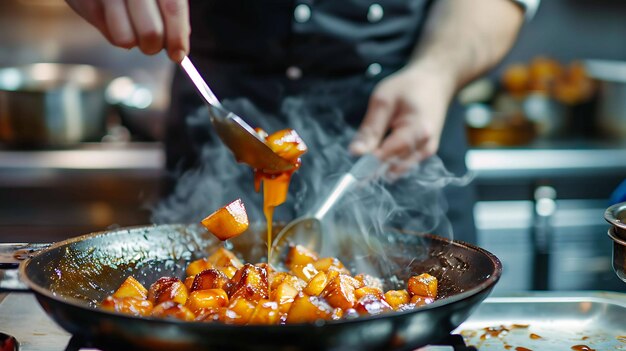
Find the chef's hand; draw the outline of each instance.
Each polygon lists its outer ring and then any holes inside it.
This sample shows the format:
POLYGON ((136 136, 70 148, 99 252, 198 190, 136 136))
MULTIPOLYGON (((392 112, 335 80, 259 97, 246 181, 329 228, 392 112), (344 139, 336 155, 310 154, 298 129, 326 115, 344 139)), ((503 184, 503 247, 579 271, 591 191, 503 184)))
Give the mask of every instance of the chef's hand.
POLYGON ((190 30, 188 0, 66 0, 72 9, 98 29, 113 45, 128 49, 138 47, 144 54, 153 55, 166 48, 169 58, 179 63, 189 51, 189 38, 190 30))
POLYGON ((375 88, 371 96, 365 117, 350 147, 352 153, 358 155, 372 153, 391 165, 389 170, 392 175, 401 175, 421 161, 433 155, 437 152, 449 102, 454 94, 455 84, 442 73, 416 65, 410 65, 381 81, 375 88))

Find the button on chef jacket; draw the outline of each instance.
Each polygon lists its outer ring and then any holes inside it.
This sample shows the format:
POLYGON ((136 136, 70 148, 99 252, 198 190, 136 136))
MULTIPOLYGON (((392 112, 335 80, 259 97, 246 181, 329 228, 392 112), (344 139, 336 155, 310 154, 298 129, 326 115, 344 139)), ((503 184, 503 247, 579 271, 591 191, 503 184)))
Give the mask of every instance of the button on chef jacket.
MULTIPOLYGON (((364 116, 369 96, 376 83, 405 65, 418 40, 432 1, 416 0, 190 0, 191 36, 191 58, 220 100, 245 97, 265 112, 278 113, 282 100, 289 96, 306 96, 313 105, 318 97, 321 104, 340 109, 347 121, 357 127, 364 116)), ((180 167, 182 161, 192 163, 198 151, 189 140, 189 127, 184 119, 203 103, 186 78, 177 70, 174 80, 170 118, 168 122, 167 150, 168 168, 180 167)), ((439 155, 450 170, 458 174, 466 172, 464 160, 466 144, 461 115, 453 106, 447 119, 440 145, 439 155)), ((457 233, 464 231, 463 239, 474 242, 472 211, 472 190, 468 188, 450 189, 448 201, 452 205, 448 213, 457 233)), ((256 126, 253 116, 245 115, 250 124, 256 126)))

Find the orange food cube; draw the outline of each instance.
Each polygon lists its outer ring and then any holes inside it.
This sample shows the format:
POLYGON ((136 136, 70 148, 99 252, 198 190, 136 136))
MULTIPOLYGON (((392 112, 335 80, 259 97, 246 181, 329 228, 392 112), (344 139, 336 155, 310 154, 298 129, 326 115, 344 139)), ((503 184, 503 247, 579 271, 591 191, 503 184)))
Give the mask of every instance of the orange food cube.
POLYGON ((283 282, 276 287, 276 288, 271 291, 270 298, 271 300, 281 304, 292 302, 295 297, 300 291, 287 281, 283 281, 283 282))
POLYGON ((388 303, 381 299, 373 295, 366 295, 359 299, 356 303, 354 307, 357 312, 362 315, 376 315, 387 311, 391 311, 392 307, 388 303))
POLYGON ((186 275, 189 276, 194 276, 199 273, 205 270, 209 269, 214 268, 214 265, 210 262, 209 262, 207 258, 202 258, 189 263, 186 269, 186 275))
POLYGON ((426 297, 417 295, 415 295, 411 297, 410 304, 411 304, 417 307, 433 303, 434 302, 434 298, 430 297, 426 297))
POLYGON ((165 301, 155 306, 152 311, 151 316, 161 318, 169 318, 178 319, 186 321, 191 321, 195 319, 194 313, 186 307, 173 301, 165 301))
POLYGON ((412 296, 416 295, 425 297, 436 298, 437 294, 438 283, 437 278, 427 273, 424 273, 417 276, 412 276, 408 281, 408 291, 412 296))
POLYGON ((315 276, 318 272, 318 270, 311 264, 307 264, 305 265, 296 265, 291 268, 291 272, 297 277, 308 283, 314 275, 315 276))
POLYGON ((275 289, 282 283, 286 281, 295 288, 299 291, 305 287, 307 283, 301 279, 289 273, 285 272, 274 272, 269 274, 269 278, 271 290, 275 289))
POLYGON ((156 305, 166 301, 172 301, 179 304, 185 304, 188 296, 188 291, 184 283, 177 278, 173 277, 161 277, 153 284, 152 284, 148 292, 148 300, 156 305))
POLYGON ((356 301, 355 290, 360 286, 360 282, 347 275, 341 274, 328 283, 321 294, 332 307, 344 309, 348 309, 353 307, 356 301))
POLYGON ((253 129, 255 130, 255 131, 261 140, 262 139, 264 142, 268 136, 268 133, 263 129, 259 127, 257 127, 253 129))
POLYGON ((322 298, 314 296, 309 296, 301 292, 295 298, 290 308, 286 319, 286 323, 302 323, 313 322, 319 319, 329 319, 333 313, 333 308, 322 298))
POLYGON ((306 287, 302 290, 307 294, 311 296, 316 296, 322 293, 328 282, 328 275, 324 271, 320 271, 312 278, 310 280, 306 287))
POLYGON ((237 269, 242 268, 243 264, 235 255, 234 253, 220 246, 214 253, 207 258, 208 262, 214 265, 214 267, 218 269, 222 269, 228 267, 233 267, 237 269))
POLYGON ((382 290, 379 289, 374 287, 366 286, 362 287, 355 290, 355 296, 357 300, 361 298, 366 295, 372 295, 380 299, 382 299, 384 295, 382 290))
POLYGON ((234 312, 237 316, 230 320, 231 324, 235 324, 240 325, 246 324, 250 319, 256 307, 253 303, 243 298, 237 298, 233 300, 232 299, 228 309, 234 312))
POLYGON ((249 324, 259 324, 268 325, 277 324, 279 320, 280 316, 277 302, 271 301, 264 299, 260 299, 248 323, 249 324))
POLYGON ((289 249, 285 262, 286 266, 290 269, 296 265, 306 265, 314 262, 319 259, 318 255, 314 252, 301 245, 292 245, 289 249))
POLYGON ((185 305, 188 308, 192 311, 195 312, 201 309, 205 309, 221 307, 228 305, 228 296, 224 290, 220 289, 209 289, 203 290, 193 291, 189 296, 185 305))
POLYGON ((184 281, 184 284, 188 291, 191 291, 193 283, 194 279, 195 281, 195 276, 187 276, 184 281))
POLYGON ((339 259, 331 257, 325 257, 327 258, 322 258, 311 264, 319 271, 324 271, 326 272, 332 269, 336 270, 343 274, 350 274, 350 273, 339 259))
POLYGON ((229 295, 231 299, 234 299, 240 297, 244 298, 250 301, 258 301, 261 299, 268 299, 268 282, 266 269, 249 264, 245 264, 242 268, 237 271, 230 284, 229 295))
POLYGON ((400 306, 404 305, 409 303, 410 299, 409 294, 407 290, 403 289, 404 290, 391 290, 387 291, 384 295, 384 299, 394 310, 398 310, 400 306))
POLYGON ((266 138, 266 143, 276 154, 285 159, 290 161, 294 161, 307 151, 307 146, 294 129, 284 129, 273 133, 266 138))
POLYGON ((150 314, 153 308, 152 302, 143 299, 139 299, 131 297, 120 297, 108 296, 100 305, 103 309, 116 312, 133 315, 140 316, 146 316, 150 314))
POLYGON ((354 277, 354 278, 358 280, 362 283, 363 286, 373 287, 378 289, 383 290, 383 284, 381 280, 381 279, 372 276, 367 274, 359 274, 354 277))
POLYGON ((241 199, 238 199, 219 209, 201 221, 202 225, 219 239, 223 241, 241 234, 248 229, 249 223, 245 207, 241 199))
POLYGON ((145 300, 147 297, 148 290, 132 276, 128 276, 125 280, 114 293, 112 296, 116 298, 132 297, 138 299, 145 300))
POLYGON ((222 289, 227 290, 230 283, 230 279, 226 275, 220 271, 216 269, 210 269, 201 272, 195 276, 192 284, 191 291, 211 289, 222 289))
POLYGON ((238 269, 233 266, 229 266, 218 269, 224 274, 224 275, 230 279, 232 279, 237 271, 237 270, 238 269))
POLYGON ((343 310, 339 308, 335 308, 332 313, 331 318, 333 320, 340 320, 344 315, 344 310, 343 310))

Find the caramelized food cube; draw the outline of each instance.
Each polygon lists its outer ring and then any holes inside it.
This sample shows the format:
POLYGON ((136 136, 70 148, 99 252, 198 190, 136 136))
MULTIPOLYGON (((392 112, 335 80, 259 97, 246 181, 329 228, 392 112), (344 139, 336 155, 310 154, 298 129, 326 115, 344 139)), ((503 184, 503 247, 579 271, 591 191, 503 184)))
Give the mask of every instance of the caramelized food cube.
POLYGON ((412 295, 416 295, 425 297, 436 298, 437 294, 437 287, 438 283, 437 278, 427 273, 424 273, 417 276, 412 276, 408 281, 408 292, 412 295))
POLYGON ((233 299, 240 297, 244 298, 250 301, 257 301, 268 298, 268 282, 266 270, 260 267, 249 264, 245 264, 242 268, 239 269, 233 278, 230 285, 229 294, 230 298, 233 299))
POLYGON ((340 273, 337 277, 329 282, 321 294, 332 307, 345 309, 352 308, 356 302, 355 289, 360 287, 360 283, 352 277, 340 273))
POLYGON ((303 246, 299 245, 292 245, 289 249, 285 262, 286 266, 290 269, 296 265, 300 265, 300 266, 315 262, 319 259, 316 253, 310 250, 303 246))
POLYGON ((323 271, 327 272, 332 269, 336 270, 343 274, 350 274, 350 273, 339 259, 332 257, 325 257, 327 258, 322 258, 311 264, 319 271, 323 271))
POLYGON ((272 291, 277 288, 280 284, 286 281, 291 285, 295 287, 298 291, 302 290, 306 285, 307 283, 295 276, 289 273, 285 272, 274 272, 269 274, 270 287, 272 291))
POLYGON ((153 317, 178 319, 186 321, 191 321, 195 319, 194 313, 186 307, 173 301, 165 301, 155 306, 151 314, 153 317))
POLYGON ((178 278, 172 277, 161 277, 150 287, 148 294, 148 298, 154 305, 167 301, 172 301, 179 304, 185 304, 188 296, 188 291, 185 285, 178 278))
POLYGON ((138 299, 145 300, 147 297, 148 290, 132 276, 128 276, 124 282, 120 285, 118 289, 114 292, 113 297, 117 298, 132 297, 138 299))
POLYGON ((237 271, 237 270, 238 269, 233 266, 229 266, 225 267, 218 269, 223 273, 230 279, 232 279, 237 271))
POLYGON ((264 140, 268 137, 268 133, 263 129, 259 127, 257 127, 253 129, 255 130, 255 131, 259 137, 260 138, 263 140, 264 140))
POLYGON ((383 284, 381 280, 381 279, 372 276, 367 274, 359 274, 354 277, 354 278, 360 281, 364 287, 365 286, 377 288, 381 290, 383 289, 383 284))
POLYGON ((391 290, 387 291, 384 295, 384 299, 394 310, 398 310, 398 308, 402 305, 408 304, 410 300, 409 294, 407 290, 403 289, 404 290, 391 290))
POLYGON ((256 306, 251 302, 243 298, 239 298, 232 300, 228 308, 228 309, 233 311, 238 316, 231 319, 230 322, 233 324, 242 325, 247 323, 251 318, 256 306))
POLYGON ((249 225, 247 214, 243 203, 240 198, 219 209, 201 221, 202 225, 219 239, 223 241, 241 234, 246 231, 249 225))
POLYGON ((332 316, 333 308, 322 298, 313 296, 309 296, 301 292, 295 298, 290 308, 286 319, 286 323, 300 323, 313 322, 319 319, 328 319, 332 316))
POLYGON ((227 267, 231 266, 239 270, 243 265, 241 261, 236 257, 234 253, 220 246, 214 253, 207 258, 207 261, 215 266, 215 268, 221 269, 227 267))
POLYGON ((291 272, 297 277, 308 283, 312 277, 316 275, 319 271, 311 264, 308 264, 304 265, 295 265, 291 268, 291 272))
POLYGON ((367 314, 372 315, 376 315, 382 313, 386 311, 391 311, 392 309, 390 305, 382 299, 379 298, 373 295, 366 295, 359 299, 356 303, 354 307, 357 312, 362 315, 366 315, 367 314))
POLYGON ((434 302, 434 298, 430 297, 426 297, 417 295, 415 295, 411 297, 410 304, 411 304, 417 307, 433 303, 434 302))
POLYGON ((343 310, 339 308, 335 308, 332 313, 331 318, 333 320, 339 320, 342 318, 344 314, 344 310, 343 310))
POLYGON ((190 291, 192 290, 192 286, 195 279, 195 276, 187 276, 184 281, 184 284, 186 288, 190 291))
POLYGON ((210 289, 222 289, 227 290, 230 281, 226 275, 220 271, 216 269, 209 269, 202 272, 196 275, 193 281, 192 286, 190 290, 192 291, 210 289))
POLYGON ((355 296, 357 300, 361 298, 366 295, 372 295, 380 299, 382 299, 384 294, 383 295, 383 291, 377 288, 366 286, 362 287, 355 290, 355 296))
POLYGON ((131 297, 120 297, 108 296, 101 304, 101 308, 111 311, 127 314, 139 316, 146 316, 150 314, 153 308, 152 302, 143 299, 139 299, 131 297))
POLYGON ((222 307, 228 305, 228 297, 225 291, 221 289, 209 289, 203 290, 193 291, 189 296, 185 305, 189 309, 194 312, 203 309, 222 307))
POLYGON ((259 324, 268 325, 277 324, 280 316, 277 302, 271 301, 264 299, 260 299, 248 323, 249 324, 259 324))
POLYGON ((320 271, 312 278, 307 285, 303 290, 307 294, 311 296, 316 296, 322 293, 322 292, 328 283, 328 275, 324 271, 320 271))
POLYGON ((189 276, 194 276, 199 273, 205 270, 209 269, 214 268, 214 265, 210 262, 209 262, 207 258, 202 258, 189 263, 186 269, 186 275, 189 276))
POLYGON ((266 143, 276 154, 285 159, 290 161, 294 161, 307 151, 307 146, 294 129, 284 129, 273 133, 266 138, 266 143))
POLYGON ((288 303, 292 302, 295 297, 299 292, 294 286, 287 281, 284 281, 276 287, 276 289, 271 290, 270 299, 280 304, 288 303))

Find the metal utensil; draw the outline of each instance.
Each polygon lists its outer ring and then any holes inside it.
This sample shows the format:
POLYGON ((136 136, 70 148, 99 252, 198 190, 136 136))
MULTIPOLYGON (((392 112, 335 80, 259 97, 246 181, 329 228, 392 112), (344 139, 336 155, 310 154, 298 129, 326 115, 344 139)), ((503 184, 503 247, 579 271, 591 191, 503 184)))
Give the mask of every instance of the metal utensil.
POLYGON ((272 263, 276 263, 282 256, 280 253, 287 247, 289 243, 297 243, 317 252, 320 251, 324 235, 322 224, 322 220, 347 192, 353 189, 354 186, 360 182, 374 176, 378 170, 380 170, 381 163, 375 156, 368 154, 360 158, 352 167, 349 172, 342 176, 326 196, 321 197, 322 200, 311 210, 309 214, 294 220, 287 224, 276 236, 273 242, 272 249, 275 254, 272 255, 272 263))
POLYGON ((209 113, 212 124, 220 138, 224 143, 233 153, 238 162, 242 162, 247 164, 256 169, 260 169, 270 173, 286 171, 293 169, 294 165, 276 154, 269 148, 253 129, 242 118, 227 110, 222 106, 218 99, 204 80, 188 57, 187 56, 181 61, 181 66, 187 74, 209 106, 209 113))
POLYGON ((611 226, 608 231, 608 235, 613 242, 613 254, 612 252, 613 260, 612 265, 616 274, 622 281, 626 282, 626 202, 622 202, 611 206, 605 211, 604 218, 611 226))

